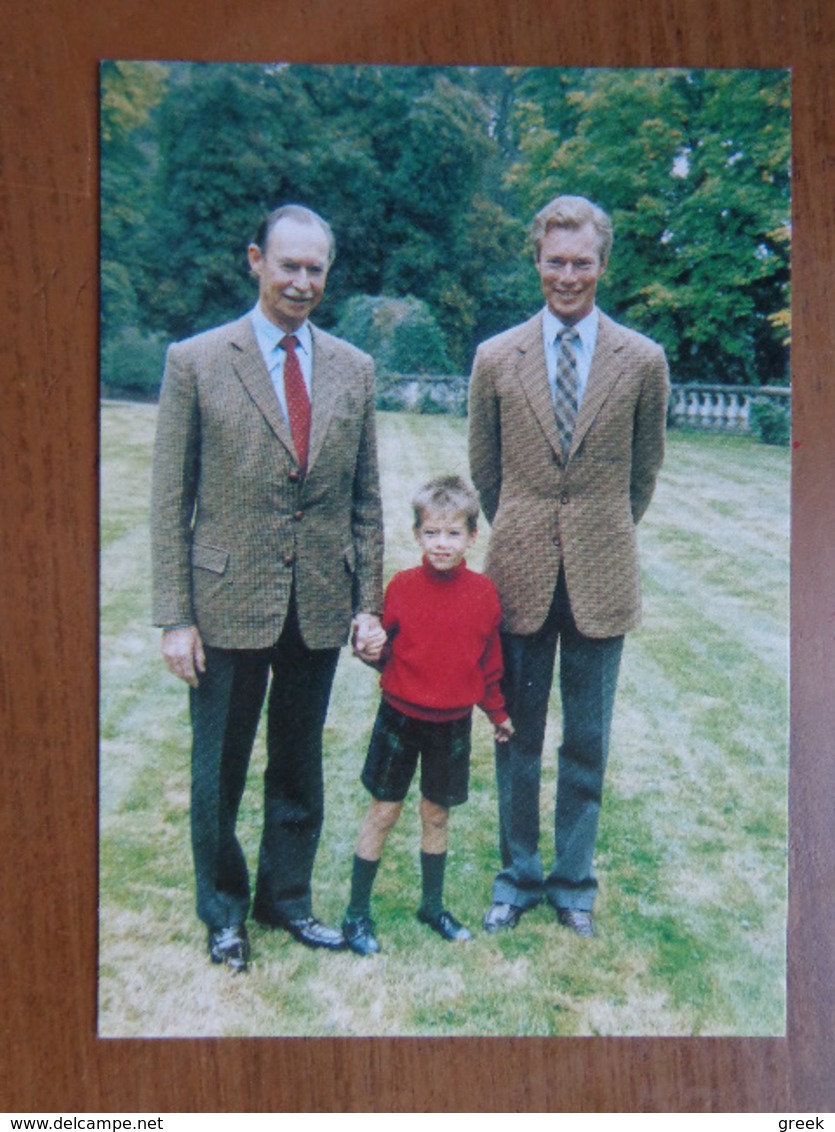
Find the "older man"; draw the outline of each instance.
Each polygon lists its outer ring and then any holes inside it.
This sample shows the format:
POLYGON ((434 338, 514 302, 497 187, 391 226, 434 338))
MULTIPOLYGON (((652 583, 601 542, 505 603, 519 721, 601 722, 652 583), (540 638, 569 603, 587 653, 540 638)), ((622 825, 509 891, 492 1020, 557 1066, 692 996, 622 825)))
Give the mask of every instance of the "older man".
POLYGON ((322 298, 334 252, 333 234, 324 219, 307 209, 291 204, 269 214, 247 253, 258 284, 258 303, 245 317, 170 347, 163 381, 155 451, 152 514, 155 623, 163 627, 162 651, 169 670, 190 685, 192 736, 191 820, 198 914, 207 926, 209 956, 236 971, 246 969, 250 951, 245 922, 250 902, 249 871, 234 829, 254 739, 269 682, 263 828, 254 898, 254 917, 266 926, 283 928, 307 947, 343 948, 342 934, 313 917, 310 880, 323 818, 322 734, 339 651, 354 620, 357 652, 373 657, 381 642, 382 525, 375 435, 373 362, 367 355, 313 326, 308 319, 322 298))
POLYGON ((516 927, 521 916, 545 897, 554 908, 559 922, 581 937, 594 934, 592 912, 597 886, 593 863, 614 698, 624 636, 640 619, 640 591, 636 528, 650 501, 663 457, 668 384, 665 356, 659 345, 609 319, 595 304, 597 284, 606 269, 612 242, 612 226, 605 212, 582 197, 559 196, 536 216, 532 229, 534 257, 546 305, 534 318, 482 344, 477 351, 470 386, 470 470, 492 528, 485 569, 497 586, 503 607, 504 693, 517 732, 508 743, 496 745, 501 864, 483 926, 489 933, 516 927), (562 707, 562 744, 559 750, 554 865, 544 876, 539 850, 539 802, 542 747, 558 642, 562 707))

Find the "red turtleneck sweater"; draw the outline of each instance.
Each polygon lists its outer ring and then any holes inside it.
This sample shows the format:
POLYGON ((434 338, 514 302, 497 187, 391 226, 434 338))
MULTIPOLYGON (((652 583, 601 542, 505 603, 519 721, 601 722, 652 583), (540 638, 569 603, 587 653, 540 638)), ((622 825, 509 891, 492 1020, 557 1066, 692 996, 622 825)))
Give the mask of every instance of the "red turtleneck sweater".
POLYGON ((444 721, 464 717, 475 704, 481 707, 495 725, 508 718, 499 684, 503 671, 499 629, 501 614, 497 592, 491 580, 468 569, 464 561, 450 571, 437 571, 424 559, 420 566, 397 573, 387 586, 382 623, 389 637, 384 656, 385 664, 380 682, 385 700, 404 714, 429 721, 444 721))

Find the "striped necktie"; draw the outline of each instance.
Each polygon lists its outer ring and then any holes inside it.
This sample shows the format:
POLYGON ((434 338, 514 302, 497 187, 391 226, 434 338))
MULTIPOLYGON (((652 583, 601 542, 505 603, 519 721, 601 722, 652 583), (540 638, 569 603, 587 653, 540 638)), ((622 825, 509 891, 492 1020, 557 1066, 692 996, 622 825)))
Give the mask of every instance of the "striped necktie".
POLYGON ((576 370, 577 362, 574 344, 579 338, 577 331, 571 327, 563 327, 556 336, 557 352, 555 378, 555 411, 560 438, 562 445, 563 456, 567 455, 569 449, 578 407, 576 370))
POLYGON ((295 335, 286 335, 278 344, 286 351, 283 373, 285 396, 291 433, 301 472, 305 474, 307 468, 311 414, 311 406, 296 350, 299 341, 295 335))

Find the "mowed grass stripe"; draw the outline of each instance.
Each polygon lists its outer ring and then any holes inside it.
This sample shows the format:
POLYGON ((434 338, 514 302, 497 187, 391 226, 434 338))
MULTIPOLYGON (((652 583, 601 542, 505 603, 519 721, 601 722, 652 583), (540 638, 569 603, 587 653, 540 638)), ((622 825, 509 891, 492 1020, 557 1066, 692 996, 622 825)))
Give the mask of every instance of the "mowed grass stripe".
MULTIPOLYGON (((643 627, 628 638, 622 670, 598 854, 600 936, 588 945, 558 929, 548 908, 533 910, 514 933, 490 938, 478 929, 498 861, 490 727, 476 718, 470 800, 452 815, 447 903, 477 936, 467 947, 448 947, 415 921, 419 887, 417 792, 414 787, 380 869, 374 908, 384 952, 375 961, 306 952, 281 934, 252 929, 256 960, 247 979, 232 979, 205 959, 203 931, 194 914, 188 824, 188 732, 186 691, 165 674, 150 620, 147 486, 155 408, 107 405, 102 414, 102 638, 101 1033, 116 1035, 353 1035, 765 1034, 782 1032, 784 1003, 786 634, 788 453, 740 440, 673 434, 656 499, 640 529, 647 615, 643 627)), ((314 880, 317 913, 333 922, 342 918, 354 841, 367 799, 357 779, 378 700, 376 674, 346 654, 341 658, 326 733, 326 822, 314 880)), ((380 413, 380 447, 387 539, 386 576, 417 561, 409 502, 414 489, 431 474, 466 471, 466 421, 380 413)), ((241 840, 254 867, 260 831, 263 738, 258 738, 240 822, 241 840)), ((559 704, 555 691, 543 769, 542 852, 550 864, 559 704)), ((486 544, 485 527, 470 560, 479 569, 486 544)))

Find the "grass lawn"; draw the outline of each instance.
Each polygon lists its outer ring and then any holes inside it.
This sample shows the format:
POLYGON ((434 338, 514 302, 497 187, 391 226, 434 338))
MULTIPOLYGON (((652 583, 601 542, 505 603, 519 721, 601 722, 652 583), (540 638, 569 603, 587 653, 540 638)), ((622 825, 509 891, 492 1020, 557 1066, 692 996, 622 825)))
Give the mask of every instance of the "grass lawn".
MULTIPOLYGON (((474 731, 471 800, 453 813, 446 892, 448 906, 475 932, 472 944, 446 945, 419 923, 419 830, 415 789, 387 848, 375 890, 374 913, 383 952, 374 959, 307 951, 283 934, 251 926, 254 960, 249 975, 235 977, 207 962, 204 929, 194 914, 188 816, 189 730, 185 687, 166 674, 150 619, 148 525, 149 465, 156 407, 106 404, 102 409, 100 944, 99 1023, 101 1036, 606 1035, 772 1035, 784 1032, 786 861, 789 453, 749 440, 673 433, 655 499, 640 529, 645 599, 644 625, 628 637, 621 672, 598 848, 598 938, 583 942, 559 928, 545 906, 528 914, 514 932, 492 937, 479 930, 497 863, 497 823, 490 728, 479 714, 474 731)), ((326 732, 326 820, 314 878, 315 911, 328 922, 339 923, 347 898, 353 845, 367 799, 358 779, 378 699, 375 674, 345 652, 340 662, 326 732)), ((416 561, 408 499, 421 480, 439 471, 466 471, 465 422, 442 417, 380 414, 387 575, 416 561)), ((263 738, 258 737, 238 828, 253 867, 259 840, 263 738)), ((544 761, 542 811, 544 861, 549 863, 560 708, 555 690, 544 761)), ((486 542, 485 528, 469 562, 479 569, 486 542)))

